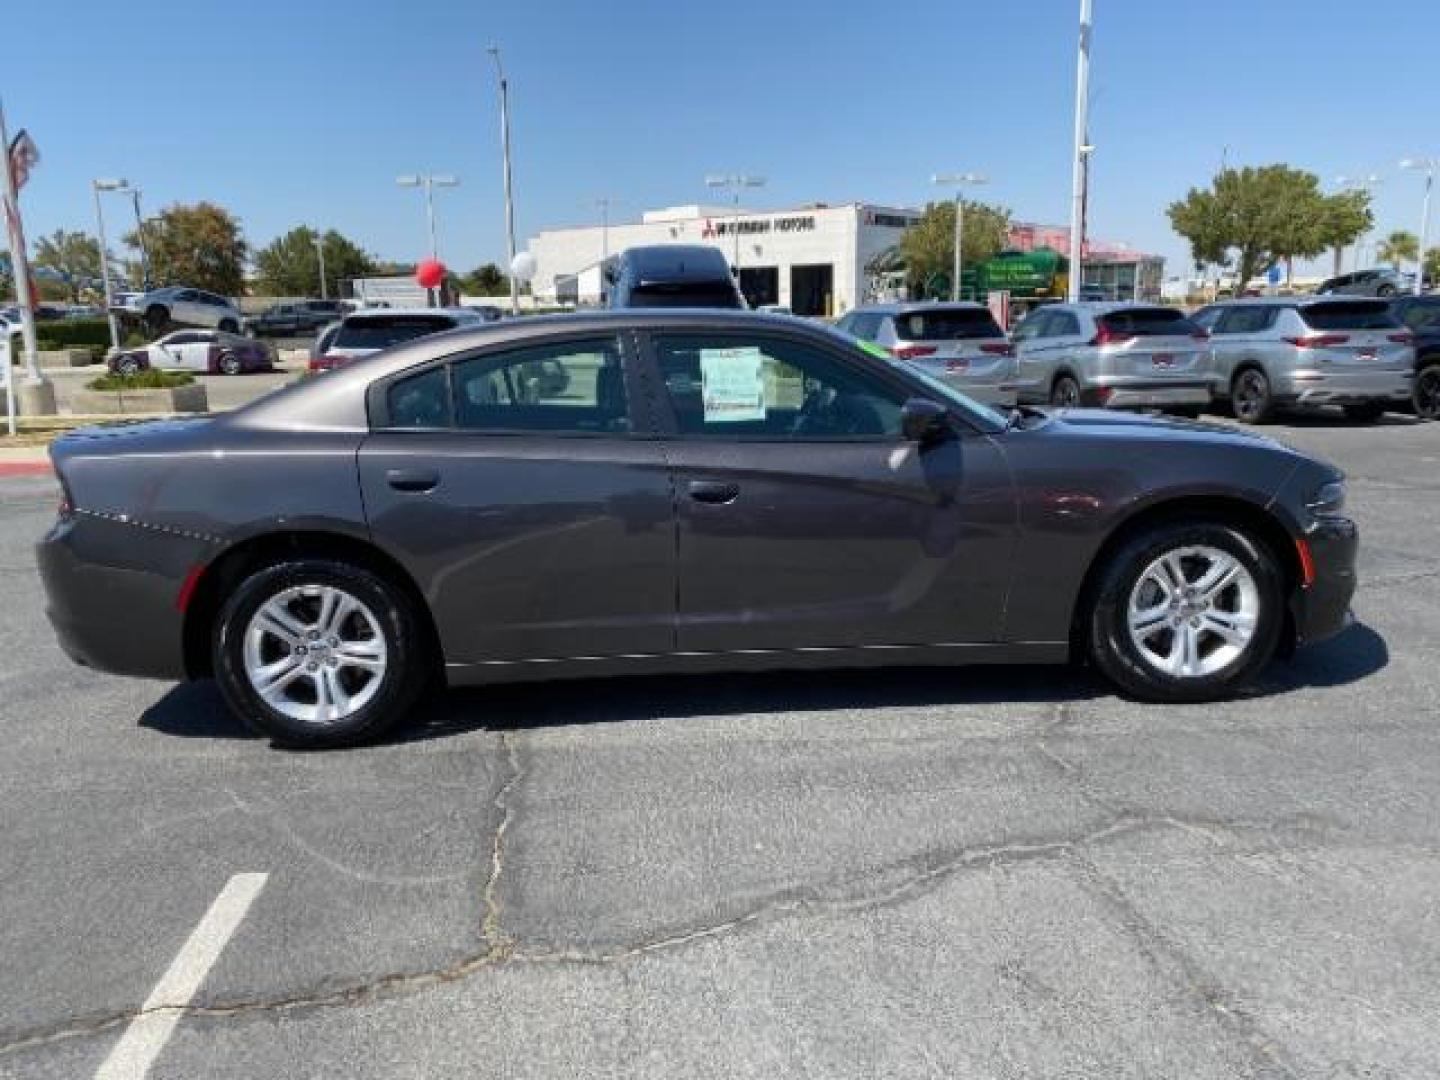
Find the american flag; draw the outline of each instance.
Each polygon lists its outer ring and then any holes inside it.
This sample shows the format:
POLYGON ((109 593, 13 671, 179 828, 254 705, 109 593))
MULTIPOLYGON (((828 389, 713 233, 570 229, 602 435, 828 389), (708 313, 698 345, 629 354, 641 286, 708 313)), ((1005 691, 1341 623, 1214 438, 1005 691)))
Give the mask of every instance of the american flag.
POLYGON ((28 180, 31 169, 40 161, 38 148, 27 130, 21 129, 12 141, 9 151, 9 162, 15 190, 18 194, 28 180))

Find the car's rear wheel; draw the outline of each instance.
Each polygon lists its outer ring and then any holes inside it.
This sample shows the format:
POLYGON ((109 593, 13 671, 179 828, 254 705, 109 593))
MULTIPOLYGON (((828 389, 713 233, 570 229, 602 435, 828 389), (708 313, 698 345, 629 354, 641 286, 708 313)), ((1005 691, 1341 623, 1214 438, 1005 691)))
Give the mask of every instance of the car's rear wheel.
POLYGON ((243 369, 243 366, 238 356, 231 352, 226 352, 221 354, 218 363, 219 368, 222 373, 226 375, 240 375, 243 369))
POLYGON ((1283 625, 1283 576, 1270 549, 1241 529, 1226 524, 1191 521, 1155 526, 1134 536, 1103 566, 1088 624, 1090 651, 1096 666, 1125 692, 1139 699, 1166 702, 1199 702, 1226 697, 1249 679, 1274 655, 1283 625))
POLYGON ((144 317, 145 326, 151 334, 157 335, 164 331, 169 323, 169 312, 164 306, 156 304, 146 310, 144 317))
POLYGON ((1242 423, 1251 424, 1261 423, 1269 418, 1273 410, 1272 392, 1268 378, 1259 368, 1246 368, 1236 374, 1231 386, 1231 406, 1234 417, 1242 423))
POLYGON ((1440 364, 1432 364, 1417 372, 1413 392, 1413 404, 1416 415, 1425 420, 1440 420, 1440 364))
POLYGON ((1079 384, 1074 378, 1068 375, 1060 375, 1052 384, 1050 403, 1053 407, 1062 408, 1070 408, 1079 406, 1081 396, 1079 384))
POLYGON ((1386 413, 1386 405, 1382 402, 1361 402, 1343 406, 1343 410, 1346 417, 1353 422, 1362 423, 1372 423, 1380 419, 1386 413))
POLYGON ((283 744, 301 747, 333 747, 373 740, 400 720, 423 688, 426 667, 419 653, 422 639, 412 606, 404 594, 386 580, 358 566, 321 559, 300 559, 258 570, 243 581, 218 616, 213 643, 213 667, 229 706, 255 729, 283 744))

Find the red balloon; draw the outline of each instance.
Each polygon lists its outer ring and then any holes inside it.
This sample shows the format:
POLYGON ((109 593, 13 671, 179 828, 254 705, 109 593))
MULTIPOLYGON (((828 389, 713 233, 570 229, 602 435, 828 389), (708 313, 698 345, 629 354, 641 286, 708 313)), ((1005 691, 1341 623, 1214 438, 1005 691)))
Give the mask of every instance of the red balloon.
POLYGON ((444 280, 446 273, 446 267, 436 259, 425 259, 418 264, 416 270, 416 279, 419 285, 428 289, 438 287, 444 280))

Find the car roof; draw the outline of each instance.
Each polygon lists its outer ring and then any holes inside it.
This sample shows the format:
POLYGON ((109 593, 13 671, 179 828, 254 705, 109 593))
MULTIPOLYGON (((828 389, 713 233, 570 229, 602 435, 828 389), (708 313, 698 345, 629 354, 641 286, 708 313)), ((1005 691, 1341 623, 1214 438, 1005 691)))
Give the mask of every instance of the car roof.
POLYGON ((722 272, 726 281, 731 279, 728 261, 719 249, 703 245, 674 244, 638 246, 626 249, 620 256, 621 263, 644 282, 659 279, 677 283, 714 281, 722 272))
POLYGON ((1082 301, 1064 302, 1053 304, 1048 304, 1034 310, 1070 310, 1088 312, 1094 314, 1104 314, 1116 311, 1129 310, 1172 310, 1184 315, 1180 309, 1157 303, 1141 301, 1082 301))
POLYGON ((1209 307, 1225 306, 1229 307, 1250 306, 1306 307, 1317 305, 1343 303, 1369 303, 1386 304, 1385 298, 1359 296, 1310 294, 1306 295, 1285 297, 1249 297, 1218 300, 1204 306, 1209 307))

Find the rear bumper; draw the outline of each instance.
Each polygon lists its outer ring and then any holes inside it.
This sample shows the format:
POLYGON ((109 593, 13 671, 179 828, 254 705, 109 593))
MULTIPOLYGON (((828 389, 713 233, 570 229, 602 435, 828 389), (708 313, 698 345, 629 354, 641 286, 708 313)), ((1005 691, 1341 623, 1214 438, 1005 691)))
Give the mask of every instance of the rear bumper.
POLYGON ((1274 380, 1273 391, 1276 398, 1304 405, 1338 404, 1379 400, 1401 402, 1411 399, 1414 375, 1413 370, 1391 370, 1380 371, 1339 372, 1333 371, 1303 370, 1279 374, 1274 380))
POLYGON ((1302 539, 1308 549, 1314 570, 1314 580, 1310 586, 1296 589, 1290 605, 1298 643, 1312 643, 1333 636, 1348 626, 1352 620, 1350 606, 1357 584, 1355 564, 1358 547, 1358 528, 1350 519, 1334 518, 1320 521, 1307 530, 1302 539))
POLYGON ((1177 407, 1204 407, 1211 402, 1211 384, 1207 379, 1151 381, 1099 378, 1082 389, 1082 403, 1088 406, 1110 409, 1135 409, 1177 407))
POLYGON ((202 541, 78 512, 55 525, 35 549, 47 601, 46 612, 65 654, 84 666, 125 675, 170 679, 184 679, 183 614, 175 604, 188 570, 203 560, 208 546, 202 541))

